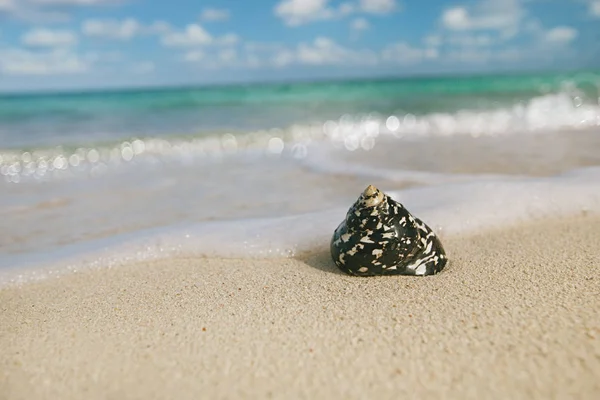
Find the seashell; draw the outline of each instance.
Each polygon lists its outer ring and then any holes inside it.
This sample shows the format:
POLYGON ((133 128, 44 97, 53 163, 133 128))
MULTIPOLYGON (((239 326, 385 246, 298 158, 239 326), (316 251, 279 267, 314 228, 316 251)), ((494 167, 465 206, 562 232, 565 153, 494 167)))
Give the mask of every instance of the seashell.
POLYGON ((349 210, 345 218, 334 232, 331 242, 331 255, 338 268, 349 274, 361 276, 388 275, 431 275, 440 272, 447 263, 447 257, 439 239, 431 229, 424 222, 410 214, 406 208, 370 184, 349 210))

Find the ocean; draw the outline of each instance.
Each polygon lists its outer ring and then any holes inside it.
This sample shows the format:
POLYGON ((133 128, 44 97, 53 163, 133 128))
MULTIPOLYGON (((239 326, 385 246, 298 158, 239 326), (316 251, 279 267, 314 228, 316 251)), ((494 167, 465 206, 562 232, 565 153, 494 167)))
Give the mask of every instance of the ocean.
POLYGON ((72 92, 0 94, 0 284, 46 277, 92 266, 114 266, 122 263, 173 256, 262 257, 288 257, 328 246, 329 238, 349 207, 367 185, 374 184, 404 204, 412 212, 426 221, 441 236, 494 228, 519 221, 556 215, 600 210, 600 71, 488 76, 422 77, 390 79, 72 92))

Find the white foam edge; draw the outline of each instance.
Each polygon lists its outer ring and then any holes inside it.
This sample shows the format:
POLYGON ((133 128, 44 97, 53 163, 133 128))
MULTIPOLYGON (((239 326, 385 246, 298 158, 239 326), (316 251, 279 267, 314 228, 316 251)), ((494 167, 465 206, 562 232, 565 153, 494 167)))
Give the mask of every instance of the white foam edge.
POLYGON ((368 165, 360 162, 347 162, 340 158, 332 148, 314 146, 310 148, 310 154, 304 159, 300 161, 304 167, 314 172, 339 175, 387 180, 397 182, 410 182, 429 185, 435 185, 453 182, 476 181, 480 182, 486 180, 501 180, 505 181, 515 179, 521 179, 527 177, 524 175, 486 174, 450 173, 400 169, 394 169, 374 167, 368 165))
MULTIPOLYGON (((0 269, 0 286, 22 283, 95 267, 115 267, 128 263, 177 257, 266 258, 291 257, 306 252, 327 249, 332 233, 347 213, 348 206, 318 212, 284 217, 209 222, 192 225, 181 225, 116 236, 103 240, 69 245, 51 253, 42 253, 9 258, 10 267, 0 269)), ((422 219, 438 233, 442 239, 450 235, 475 233, 505 227, 538 218, 564 216, 585 212, 600 212, 600 167, 590 167, 546 178, 490 179, 466 182, 451 182, 434 186, 420 187, 386 193, 401 202, 414 215, 422 219)))

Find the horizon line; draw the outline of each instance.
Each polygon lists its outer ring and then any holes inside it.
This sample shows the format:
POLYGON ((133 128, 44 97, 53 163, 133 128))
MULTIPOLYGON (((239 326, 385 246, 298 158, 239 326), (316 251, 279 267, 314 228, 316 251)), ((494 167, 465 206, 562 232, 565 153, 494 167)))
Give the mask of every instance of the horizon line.
POLYGON ((580 69, 555 69, 531 70, 485 71, 481 72, 467 71, 454 72, 401 74, 396 75, 386 74, 371 76, 334 77, 299 78, 266 80, 250 80, 246 82, 236 81, 205 83, 194 82, 190 83, 156 84, 127 85, 119 86, 68 88, 28 89, 4 91, 0 88, 0 97, 40 95, 70 95, 94 93, 122 93, 138 91, 165 91, 187 89, 220 88, 247 86, 273 86, 289 84, 312 84, 335 83, 347 83, 361 81, 417 80, 426 79, 442 79, 463 78, 521 76, 539 75, 599 72, 600 68, 582 68, 580 69))

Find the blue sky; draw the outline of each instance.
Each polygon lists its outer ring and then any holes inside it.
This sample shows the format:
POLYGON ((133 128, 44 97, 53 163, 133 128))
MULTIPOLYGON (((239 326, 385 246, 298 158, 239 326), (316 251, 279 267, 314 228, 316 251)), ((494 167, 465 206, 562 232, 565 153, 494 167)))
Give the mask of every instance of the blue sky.
POLYGON ((541 69, 597 68, 600 64, 600 0, 432 0, 428 1, 388 0, 225 0, 221 1, 161 0, 0 0, 0 91, 151 85, 169 85, 395 75, 463 73, 541 69))

